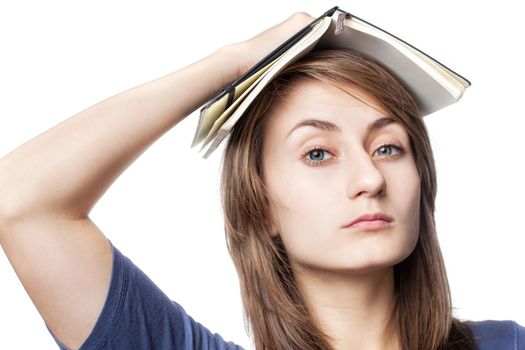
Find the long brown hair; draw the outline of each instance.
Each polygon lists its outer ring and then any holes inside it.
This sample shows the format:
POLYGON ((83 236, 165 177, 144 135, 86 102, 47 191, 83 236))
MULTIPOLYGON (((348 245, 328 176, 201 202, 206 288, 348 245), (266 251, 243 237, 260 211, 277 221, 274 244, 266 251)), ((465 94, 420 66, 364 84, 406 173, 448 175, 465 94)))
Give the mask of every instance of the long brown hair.
POLYGON ((330 338, 315 322, 297 286, 281 238, 271 236, 272 225, 269 220, 269 191, 263 182, 262 153, 264 130, 270 106, 290 92, 291 83, 296 78, 316 79, 337 86, 351 86, 371 97, 407 129, 420 179, 421 193, 419 239, 413 252, 404 260, 394 266, 395 291, 393 311, 382 340, 385 345, 397 331, 403 349, 441 350, 446 349, 475 349, 472 334, 465 323, 453 317, 450 291, 444 263, 436 234, 434 215, 437 188, 435 164, 427 130, 416 102, 404 86, 386 69, 370 59, 348 50, 323 50, 312 52, 285 68, 261 93, 234 127, 226 145, 222 166, 221 194, 224 216, 227 247, 239 275, 246 330, 251 337, 257 350, 276 349, 332 349, 330 338))

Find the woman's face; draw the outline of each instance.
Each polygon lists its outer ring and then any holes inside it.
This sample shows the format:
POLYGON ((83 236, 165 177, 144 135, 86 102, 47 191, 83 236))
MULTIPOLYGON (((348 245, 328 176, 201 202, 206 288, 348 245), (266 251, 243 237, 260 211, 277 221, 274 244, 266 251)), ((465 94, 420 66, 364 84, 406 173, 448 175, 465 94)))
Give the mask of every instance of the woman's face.
MULTIPOLYGON (((367 132, 367 127, 376 121, 387 116, 337 88, 321 81, 298 80, 287 100, 278 102, 271 110, 265 132, 263 151, 263 180, 270 190, 270 205, 272 221, 284 244, 293 268, 347 272, 362 272, 393 265, 405 259, 413 250, 418 239, 419 223, 420 182, 410 145, 409 136, 401 125, 395 122, 367 132), (382 212, 394 218, 388 227, 374 230, 344 227, 362 214, 382 212), (320 127, 321 123, 303 122, 315 119, 327 125, 336 125, 340 131, 331 126, 320 127), (400 145, 402 150, 394 146, 383 146, 386 142, 400 145)), ((373 102, 363 94, 344 86, 345 91, 350 91, 374 106, 373 102)))

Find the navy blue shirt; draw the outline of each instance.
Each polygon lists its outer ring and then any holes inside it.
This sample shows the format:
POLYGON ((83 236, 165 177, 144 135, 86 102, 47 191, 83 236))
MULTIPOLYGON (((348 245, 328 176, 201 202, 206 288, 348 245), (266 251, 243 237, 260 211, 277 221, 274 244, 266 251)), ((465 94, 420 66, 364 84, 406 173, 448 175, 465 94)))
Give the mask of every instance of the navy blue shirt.
POLYGON ((508 320, 487 320, 483 321, 468 321, 466 322, 472 330, 479 350, 525 350, 525 327, 523 327, 514 321, 508 320))
MULTIPOLYGON (((81 350, 119 349, 134 350, 160 349, 199 350, 244 350, 241 346, 225 340, 218 334, 212 332, 189 316, 181 306, 164 294, 154 282, 108 240, 111 245, 113 254, 113 270, 108 295, 101 313, 91 333, 79 349, 81 350)), ((525 350, 525 328, 512 321, 504 321, 486 320, 469 323, 474 333, 480 350, 525 350)), ((51 334, 61 350, 70 350, 61 343, 48 328, 51 334)))

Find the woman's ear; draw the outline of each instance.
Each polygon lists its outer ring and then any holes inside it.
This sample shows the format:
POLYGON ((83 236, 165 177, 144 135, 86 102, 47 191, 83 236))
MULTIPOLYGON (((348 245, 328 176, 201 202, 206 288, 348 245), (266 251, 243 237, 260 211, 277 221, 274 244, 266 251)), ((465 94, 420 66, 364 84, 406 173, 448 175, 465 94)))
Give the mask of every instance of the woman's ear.
POLYGON ((277 236, 279 233, 279 232, 276 226, 272 220, 270 223, 270 227, 269 231, 270 235, 272 238, 277 236))
POLYGON ((270 210, 267 211, 265 216, 266 218, 266 226, 269 230, 270 235, 272 238, 277 236, 279 233, 279 231, 276 224, 272 214, 270 210))

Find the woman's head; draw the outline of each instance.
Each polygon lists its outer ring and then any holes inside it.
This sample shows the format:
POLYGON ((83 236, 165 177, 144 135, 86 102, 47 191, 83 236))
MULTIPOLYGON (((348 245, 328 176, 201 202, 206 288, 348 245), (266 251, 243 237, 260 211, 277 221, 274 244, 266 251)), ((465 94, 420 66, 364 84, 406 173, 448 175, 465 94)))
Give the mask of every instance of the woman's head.
POLYGON ((324 50, 311 53, 284 69, 263 91, 233 128, 225 150, 222 177, 222 196, 228 248, 240 277, 242 297, 249 328, 258 349, 279 349, 283 348, 330 349, 327 336, 315 322, 297 282, 297 274, 308 271, 364 273, 393 266, 395 282, 395 303, 385 338, 397 328, 403 335, 402 346, 432 349, 448 337, 452 320, 450 298, 445 271, 434 228, 434 207, 436 184, 434 162, 427 132, 416 103, 410 94, 387 70, 370 60, 347 50, 324 50), (361 214, 383 212, 394 219, 388 227, 373 232, 344 227, 361 214), (375 121, 380 128, 367 130, 375 121))
POLYGON ((365 95, 359 96, 355 86, 336 81, 329 83, 312 78, 294 77, 287 89, 287 93, 274 103, 265 116, 262 156, 262 179, 268 191, 271 222, 274 228, 272 235, 279 235, 285 246, 289 261, 295 273, 306 270, 360 273, 393 265, 405 259, 414 249, 419 233, 420 180, 412 153, 410 138, 399 118, 391 117, 389 112, 365 95), (346 226, 362 214, 382 212, 394 219, 387 227, 373 232, 346 226), (377 128, 367 129, 375 124, 377 128))

